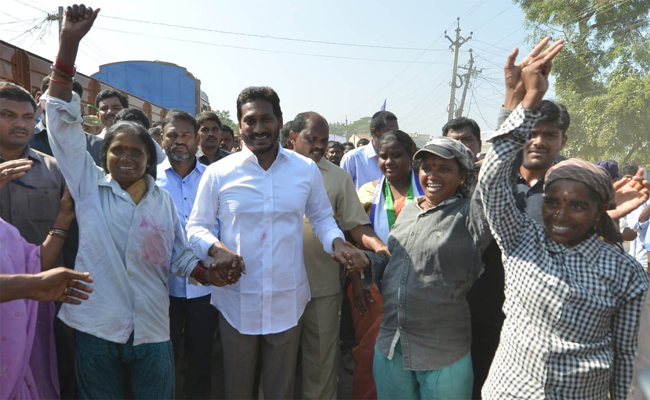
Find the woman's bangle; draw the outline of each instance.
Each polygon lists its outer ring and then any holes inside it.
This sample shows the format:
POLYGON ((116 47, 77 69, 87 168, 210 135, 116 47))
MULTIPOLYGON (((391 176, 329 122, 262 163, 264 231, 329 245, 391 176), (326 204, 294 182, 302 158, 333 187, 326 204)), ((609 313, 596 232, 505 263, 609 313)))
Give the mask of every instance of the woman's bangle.
MULTIPOLYGON (((56 75, 66 80, 66 81, 73 82, 74 80, 74 75, 70 75, 62 71, 53 65, 51 65, 50 68, 56 75)), ((52 79, 53 77, 53 73, 51 78, 52 79)))
POLYGON ((195 268, 192 273, 191 276, 200 284, 204 286, 208 286, 211 284, 210 283, 203 280, 203 276, 206 271, 209 269, 202 264, 200 262, 195 268))
POLYGON ((57 228, 53 228, 49 230, 48 234, 52 236, 55 236, 60 237, 64 239, 67 239, 68 231, 64 229, 57 228))
POLYGON ((55 58, 55 63, 54 61, 53 67, 70 76, 74 76, 76 73, 76 66, 71 66, 61 61, 57 58, 55 58))

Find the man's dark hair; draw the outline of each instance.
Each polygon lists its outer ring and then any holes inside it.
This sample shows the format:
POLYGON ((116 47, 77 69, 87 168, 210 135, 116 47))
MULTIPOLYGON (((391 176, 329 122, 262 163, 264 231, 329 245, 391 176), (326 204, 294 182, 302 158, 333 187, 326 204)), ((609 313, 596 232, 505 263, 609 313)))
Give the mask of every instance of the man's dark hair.
POLYGON ((292 130, 293 122, 294 121, 289 121, 284 124, 280 130, 279 135, 279 140, 283 148, 287 148, 287 144, 290 137, 290 131, 292 130))
POLYGON ((357 147, 359 147, 364 146, 369 144, 371 142, 367 139, 363 138, 357 141, 357 147))
POLYGON ((154 122, 153 123, 151 126, 153 128, 158 127, 162 127, 163 123, 164 123, 164 118, 162 119, 160 119, 154 122))
POLYGON ((256 87, 251 86, 244 89, 239 95, 236 102, 237 108, 237 115, 238 121, 241 121, 242 115, 242 105, 261 99, 268 101, 272 106, 274 114, 277 118, 281 118, 282 114, 279 97, 275 91, 271 88, 266 86, 256 87))
POLYGON ((36 101, 29 92, 20 86, 13 83, 8 82, 4 81, 0 81, 0 99, 4 99, 9 100, 20 102, 28 102, 33 106, 34 112, 36 109, 36 101))
POLYGON ((228 132, 232 137, 234 141, 234 139, 235 137, 233 129, 229 126, 225 124, 221 125, 222 134, 224 132, 228 132))
POLYGON ((117 97, 119 100, 123 108, 128 108, 129 106, 128 99, 120 92, 116 90, 109 89, 105 89, 97 94, 95 101, 95 106, 99 108, 99 103, 104 100, 113 97, 117 97))
POLYGON ((150 123, 149 119, 144 112, 138 109, 132 108, 125 108, 118 112, 115 118, 115 122, 122 121, 140 122, 146 129, 150 129, 150 123))
POLYGON ((294 119, 291 126, 291 130, 298 134, 307 127, 307 122, 312 116, 316 116, 322 121, 328 129, 329 132, 329 125, 326 119, 319 114, 312 111, 307 112, 303 112, 298 114, 294 119))
POLYGON ((199 126, 195 118, 190 114, 184 111, 180 110, 173 109, 168 112, 160 127, 164 132, 164 127, 175 119, 182 120, 189 122, 194 128, 194 132, 196 136, 198 133, 199 126))
POLYGON ((345 147, 350 147, 352 149, 356 148, 355 147, 353 143, 349 142, 346 142, 342 144, 342 145, 345 150, 345 147))
POLYGON ((479 126, 475 120, 464 117, 459 117, 449 121, 443 126, 442 131, 442 136, 447 136, 449 130, 458 130, 462 129, 466 127, 470 127, 471 132, 476 138, 479 143, 481 141, 481 137, 480 133, 481 131, 479 126))
POLYGON ((327 147, 328 151, 331 148, 338 148, 342 153, 344 150, 343 146, 340 142, 336 141, 329 141, 327 147))
POLYGON ((163 132, 161 127, 159 126, 154 126, 150 128, 149 131, 150 136, 154 137, 154 138, 162 136, 163 132))
POLYGON ((202 125, 204 121, 208 120, 216 122, 218 126, 222 129, 222 125, 221 121, 216 113, 209 111, 205 111, 196 115, 196 122, 199 127, 202 125))
POLYGON ((635 175, 637 172, 639 168, 640 167, 636 164, 628 162, 624 163, 622 163, 619 167, 619 174, 620 176, 631 175, 635 175))
POLYGON ((129 132, 136 134, 144 144, 147 151, 147 160, 149 165, 145 171, 148 174, 155 180, 156 179, 157 161, 157 152, 156 145, 149 133, 143 126, 137 123, 129 121, 120 121, 113 124, 107 131, 100 150, 100 158, 102 166, 106 173, 109 173, 107 166, 107 154, 112 141, 118 133, 129 132))
POLYGON ((382 129, 391 121, 397 121, 397 117, 391 112, 387 111, 380 111, 375 113, 372 117, 370 123, 369 128, 372 132, 373 127, 378 133, 382 129))
POLYGON ((410 135, 400 130, 391 130, 384 133, 380 138, 377 143, 377 149, 380 149, 382 145, 390 141, 395 141, 399 143, 404 149, 408 155, 411 160, 417 150, 417 146, 413 140, 410 135))
POLYGON ((541 114, 541 118, 537 121, 536 125, 544 123, 556 124, 565 136, 570 124, 570 116, 565 106, 559 103, 557 103, 551 100, 542 100, 539 106, 538 110, 541 114))
MULTIPOLYGON (((41 94, 45 93, 49 88, 51 78, 49 75, 44 77, 41 83, 41 87, 40 90, 41 94)), ((75 80, 72 84, 72 90, 76 93, 81 97, 83 96, 83 88, 81 84, 77 81, 75 80)))

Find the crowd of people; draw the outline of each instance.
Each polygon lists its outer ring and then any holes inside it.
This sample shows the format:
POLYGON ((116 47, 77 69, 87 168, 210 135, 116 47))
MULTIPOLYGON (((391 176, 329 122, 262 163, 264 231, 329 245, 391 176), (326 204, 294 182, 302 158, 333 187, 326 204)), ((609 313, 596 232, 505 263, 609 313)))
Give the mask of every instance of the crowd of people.
POLYGON ((285 124, 278 94, 269 87, 245 87, 236 100, 239 137, 215 113, 172 110, 154 124, 118 91, 106 89, 97 95, 98 124, 81 114, 82 87, 74 79, 76 54, 100 10, 77 5, 66 8, 57 57, 36 96, 15 84, 0 81, 0 397, 4 399, 97 398, 213 398, 214 344, 222 353, 224 398, 337 398, 341 330, 352 329, 354 366, 353 399, 510 399, 643 399, 640 373, 650 365, 650 303, 647 297, 650 242, 650 185, 638 166, 609 161, 594 163, 561 157, 571 119, 566 107, 544 98, 553 59, 563 48, 563 40, 544 39, 518 64, 516 49, 506 60, 505 98, 497 130, 482 138, 479 125, 468 117, 451 120, 420 149, 399 126, 397 115, 385 110, 374 114, 369 124, 370 141, 358 145, 331 141, 327 119, 315 111, 302 112, 285 124), (492 144, 488 155, 482 154, 482 139, 492 144))

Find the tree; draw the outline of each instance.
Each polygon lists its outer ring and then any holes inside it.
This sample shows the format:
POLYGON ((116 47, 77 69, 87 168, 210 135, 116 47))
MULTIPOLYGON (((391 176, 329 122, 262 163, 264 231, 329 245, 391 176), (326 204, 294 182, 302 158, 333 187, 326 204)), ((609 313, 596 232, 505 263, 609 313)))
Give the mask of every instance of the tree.
POLYGON ((533 33, 528 40, 535 43, 542 36, 548 35, 566 38, 565 49, 553 62, 553 71, 557 100, 566 105, 571 116, 571 126, 568 133, 569 139, 564 151, 567 155, 593 161, 613 158, 620 162, 635 160, 643 164, 650 164, 650 118, 647 111, 650 107, 650 42, 648 35, 650 16, 650 2, 646 0, 547 0, 543 1, 527 0, 515 0, 525 13, 528 28, 533 33))
POLYGON ((340 135, 348 138, 354 134, 370 134, 370 130, 369 128, 371 117, 363 117, 359 119, 346 126, 345 123, 339 122, 334 122, 329 124, 329 130, 330 134, 340 135))
POLYGON ((230 112, 226 110, 212 110, 219 118, 222 124, 229 126, 232 130, 233 128, 233 132, 237 132, 238 131, 238 127, 237 123, 232 120, 230 116, 230 112))

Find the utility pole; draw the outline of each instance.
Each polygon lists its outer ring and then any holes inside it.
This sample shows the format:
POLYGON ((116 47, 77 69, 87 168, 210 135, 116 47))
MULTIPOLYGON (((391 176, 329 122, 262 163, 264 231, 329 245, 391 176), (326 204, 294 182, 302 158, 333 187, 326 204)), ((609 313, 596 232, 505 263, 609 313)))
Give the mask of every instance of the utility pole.
POLYGON ((454 41, 448 36, 445 30, 445 37, 449 40, 451 44, 449 47, 454 53, 451 85, 450 100, 448 110, 448 120, 452 120, 454 115, 455 101, 455 90, 462 85, 457 85, 457 80, 458 56, 460 47, 466 42, 471 39, 473 32, 470 32, 470 36, 466 38, 461 38, 460 33, 459 18, 457 18, 457 23, 456 36, 454 41))
POLYGON ((474 61, 472 50, 470 48, 470 59, 468 67, 460 67, 464 69, 467 69, 467 73, 463 74, 461 78, 462 84, 464 85, 463 92, 459 106, 455 113, 455 117, 457 118, 462 116, 464 106, 466 98, 467 91, 470 84, 470 78, 477 73, 481 73, 483 69, 477 70, 473 67, 474 61))
POLYGON ((50 21, 54 21, 54 20, 58 21, 58 26, 59 40, 60 42, 60 36, 62 28, 63 15, 64 9, 61 5, 58 8, 58 13, 56 14, 48 14, 46 20, 50 21))

